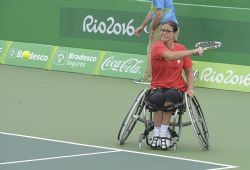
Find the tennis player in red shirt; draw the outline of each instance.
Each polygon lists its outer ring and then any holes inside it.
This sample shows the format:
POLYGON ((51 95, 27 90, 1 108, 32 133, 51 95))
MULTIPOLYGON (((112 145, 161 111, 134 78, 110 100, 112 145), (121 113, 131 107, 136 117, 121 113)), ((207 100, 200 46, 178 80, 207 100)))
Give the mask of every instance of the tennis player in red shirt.
POLYGON ((151 52, 152 74, 151 87, 151 91, 149 95, 148 101, 153 109, 154 113, 154 127, 152 140, 151 145, 152 148, 155 149, 159 147, 162 149, 168 149, 170 145, 170 133, 168 129, 172 112, 165 112, 159 109, 182 101, 182 93, 187 92, 190 96, 194 95, 193 85, 194 81, 192 65, 192 60, 190 59, 190 55, 194 55, 201 56, 203 52, 202 48, 199 48, 191 50, 186 50, 185 46, 181 44, 175 42, 175 38, 177 34, 178 30, 178 26, 176 22, 172 21, 167 22, 162 24, 161 31, 161 41, 156 42, 152 47, 151 52), (186 81, 182 75, 182 70, 184 70, 186 81))

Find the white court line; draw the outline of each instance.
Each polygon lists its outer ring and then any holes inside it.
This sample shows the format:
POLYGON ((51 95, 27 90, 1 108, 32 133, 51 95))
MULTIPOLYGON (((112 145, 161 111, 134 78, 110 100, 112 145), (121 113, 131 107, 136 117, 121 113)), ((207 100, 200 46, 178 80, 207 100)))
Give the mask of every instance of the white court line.
MULTIPOLYGON (((173 3, 176 5, 188 6, 203 7, 212 8, 225 9, 240 10, 245 10, 249 11, 250 9, 250 8, 233 7, 220 6, 206 5, 193 4, 177 3, 173 3)), ((130 0, 133 1, 137 1, 142 2, 151 3, 151 1, 145 0, 130 0)))
MULTIPOLYGON (((144 155, 159 157, 175 159, 187 161, 189 161, 201 163, 210 164, 215 165, 224 166, 226 167, 211 169, 206 169, 209 170, 218 170, 227 169, 238 168, 238 166, 234 166, 225 164, 211 162, 205 161, 196 160, 184 158, 169 156, 155 154, 140 152, 125 150, 113 148, 99 146, 93 145, 82 144, 78 143, 63 141, 51 139, 45 138, 43 138, 31 136, 17 134, 2 132, 0 132, 0 134, 12 136, 22 137, 26 138, 42 140, 52 142, 54 142, 68 144, 82 146, 92 147, 96 148, 107 149, 119 152, 124 152, 137 154, 144 155)), ((107 150, 106 152, 108 152, 107 150)))
POLYGON ((210 170, 221 170, 228 169, 239 168, 234 166, 233 166, 231 167, 225 167, 219 168, 207 169, 210 170))
POLYGON ((20 161, 4 162, 0 163, 0 165, 16 164, 21 163, 34 162, 48 160, 52 160, 59 159, 68 158, 79 157, 93 155, 107 154, 108 153, 121 152, 119 151, 106 151, 104 152, 96 152, 92 153, 80 154, 74 155, 60 156, 54 157, 42 158, 36 159, 24 160, 20 161))
POLYGON ((215 8, 222 9, 226 9, 241 10, 250 10, 250 8, 246 8, 234 7, 218 6, 206 5, 192 4, 177 3, 173 3, 176 5, 191 6, 200 7, 215 8))

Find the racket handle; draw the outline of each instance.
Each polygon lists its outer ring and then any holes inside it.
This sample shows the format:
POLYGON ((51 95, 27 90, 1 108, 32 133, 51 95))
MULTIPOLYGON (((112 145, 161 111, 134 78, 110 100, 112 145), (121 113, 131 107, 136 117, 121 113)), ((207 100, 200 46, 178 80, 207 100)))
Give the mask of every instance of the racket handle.
MULTIPOLYGON (((200 53, 198 52, 196 52, 196 55, 200 55, 200 53)), ((206 48, 202 48, 203 51, 208 49, 206 48)), ((199 48, 201 48, 200 46, 199 48)))

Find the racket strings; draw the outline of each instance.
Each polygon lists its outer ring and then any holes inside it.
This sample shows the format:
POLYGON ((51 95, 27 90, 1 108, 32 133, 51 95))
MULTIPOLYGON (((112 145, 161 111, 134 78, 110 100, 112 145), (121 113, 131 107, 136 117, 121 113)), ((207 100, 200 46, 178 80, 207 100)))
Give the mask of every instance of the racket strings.
POLYGON ((212 49, 213 48, 217 48, 221 47, 222 43, 221 42, 213 41, 208 41, 204 42, 200 42, 196 44, 197 49, 199 47, 200 47, 204 49, 208 49, 208 48, 212 49))

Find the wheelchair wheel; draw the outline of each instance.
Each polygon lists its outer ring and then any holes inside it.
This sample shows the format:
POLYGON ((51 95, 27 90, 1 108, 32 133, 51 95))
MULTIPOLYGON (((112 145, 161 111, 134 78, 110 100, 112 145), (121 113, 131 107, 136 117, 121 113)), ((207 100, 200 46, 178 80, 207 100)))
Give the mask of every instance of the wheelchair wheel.
POLYGON ((187 106, 187 110, 189 114, 191 121, 193 127, 197 138, 200 144, 204 150, 208 150, 209 148, 209 134, 207 126, 203 112, 197 99, 195 96, 193 97, 188 96, 187 92, 185 95, 186 104, 187 106))
POLYGON ((138 94, 130 108, 128 112, 123 121, 118 134, 118 140, 120 141, 120 145, 124 144, 124 143, 130 134, 134 127, 145 105, 145 100, 147 89, 144 89, 138 94))

